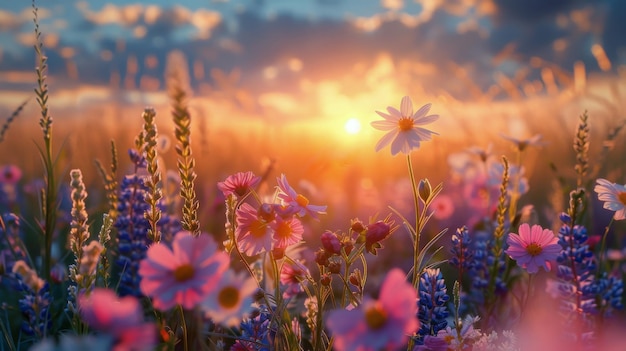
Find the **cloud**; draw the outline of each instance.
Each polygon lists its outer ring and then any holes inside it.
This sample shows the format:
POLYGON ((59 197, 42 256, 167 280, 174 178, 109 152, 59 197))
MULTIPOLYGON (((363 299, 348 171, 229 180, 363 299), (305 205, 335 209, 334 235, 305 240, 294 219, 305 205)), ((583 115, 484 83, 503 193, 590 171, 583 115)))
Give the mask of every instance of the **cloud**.
POLYGON ((133 29, 133 34, 136 38, 153 37, 151 36, 170 37, 177 30, 187 27, 195 28, 197 37, 206 39, 210 37, 213 29, 222 22, 222 17, 219 12, 202 9, 193 12, 188 8, 180 5, 176 5, 166 8, 155 5, 143 5, 139 4, 121 5, 108 4, 97 11, 89 10, 88 5, 84 4, 78 6, 84 17, 81 28, 92 30, 101 25, 116 25, 133 29))

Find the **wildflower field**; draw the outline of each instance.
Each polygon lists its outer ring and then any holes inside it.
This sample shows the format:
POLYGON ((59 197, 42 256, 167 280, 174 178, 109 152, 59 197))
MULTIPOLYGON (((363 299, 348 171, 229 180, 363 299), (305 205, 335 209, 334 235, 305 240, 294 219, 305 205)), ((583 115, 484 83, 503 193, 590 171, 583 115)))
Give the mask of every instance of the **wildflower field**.
POLYGON ((245 104, 251 97, 233 87, 213 90, 205 96, 191 86, 185 53, 174 50, 168 57, 165 88, 142 95, 140 89, 113 92, 125 101, 75 97, 81 89, 54 93, 37 4, 33 1, 31 14, 35 40, 32 79, 35 89, 26 96, 2 90, 0 147, 0 350, 202 350, 427 351, 626 350, 624 295, 626 267, 626 189, 624 173, 624 72, 593 81, 578 70, 555 92, 521 99, 510 85, 507 98, 490 100, 486 92, 472 102, 463 102, 444 94, 433 95, 409 84, 389 85, 388 81, 405 70, 388 68, 386 57, 379 58, 383 73, 373 69, 361 81, 367 91, 347 97, 320 83, 316 105, 302 102, 303 112, 334 117, 326 119, 279 119, 279 109, 259 112, 245 104), (354 104, 355 113, 368 118, 336 119, 354 104))

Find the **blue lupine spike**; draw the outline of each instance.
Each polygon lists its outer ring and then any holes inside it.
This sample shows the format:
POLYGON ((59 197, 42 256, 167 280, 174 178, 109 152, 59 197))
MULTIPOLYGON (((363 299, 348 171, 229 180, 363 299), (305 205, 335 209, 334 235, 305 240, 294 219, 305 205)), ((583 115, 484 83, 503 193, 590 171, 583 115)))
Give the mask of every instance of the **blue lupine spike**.
POLYGON ((420 321, 420 328, 417 333, 416 342, 420 345, 426 335, 437 335, 437 333, 447 327, 447 318, 449 314, 448 310, 446 306, 450 297, 447 294, 447 290, 443 276, 439 269, 426 269, 420 277, 418 295, 419 293, 418 308, 418 314, 417 316, 420 321))
MULTIPOLYGON (((120 273, 118 293, 122 296, 130 295, 139 297, 142 295, 139 286, 141 278, 138 274, 139 262, 146 257, 147 249, 151 242, 147 235, 150 225, 144 214, 151 207, 145 200, 148 189, 145 183, 145 179, 135 174, 125 176, 121 183, 120 188, 117 219, 114 225, 118 231, 118 255, 115 262, 120 273)), ((179 220, 163 212, 157 225, 162 234, 162 239, 170 238, 181 229, 179 220)), ((138 168, 144 167, 145 159, 135 151, 129 151, 132 160, 138 168)), ((164 206, 159 202, 160 207, 164 206)))

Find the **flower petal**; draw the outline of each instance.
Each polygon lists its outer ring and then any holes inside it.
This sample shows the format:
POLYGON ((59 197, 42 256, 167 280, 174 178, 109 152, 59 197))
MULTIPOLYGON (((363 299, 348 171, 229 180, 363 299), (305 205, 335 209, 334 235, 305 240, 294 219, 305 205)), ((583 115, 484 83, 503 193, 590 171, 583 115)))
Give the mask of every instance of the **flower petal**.
POLYGON ((423 106, 416 112, 412 116, 413 120, 418 120, 423 118, 429 111, 432 105, 433 104, 429 103, 423 106))
POLYGON ((392 130, 386 134, 380 139, 376 145, 375 150, 375 151, 379 151, 390 143, 391 143, 398 133, 397 130, 392 130))
POLYGON ((399 123, 385 120, 383 121, 375 121, 370 123, 372 127, 376 129, 385 131, 392 130, 398 128, 398 124, 399 123))
POLYGON ((409 117, 413 115, 413 107, 411 99, 407 96, 404 96, 401 101, 401 115, 404 117, 409 117))

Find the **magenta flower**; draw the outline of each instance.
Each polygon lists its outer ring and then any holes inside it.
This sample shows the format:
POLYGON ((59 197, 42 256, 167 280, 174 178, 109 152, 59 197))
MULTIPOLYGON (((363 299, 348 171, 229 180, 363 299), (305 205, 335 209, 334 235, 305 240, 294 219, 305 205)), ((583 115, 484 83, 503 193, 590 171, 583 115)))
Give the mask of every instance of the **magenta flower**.
POLYGON ((401 107, 400 111, 391 106, 387 107, 388 114, 381 112, 375 111, 386 120, 372 122, 371 126, 379 130, 388 131, 380 140, 377 144, 375 150, 379 151, 386 146, 391 143, 391 152, 393 156, 401 152, 407 155, 411 150, 419 148, 422 141, 427 141, 432 139, 432 134, 439 134, 418 126, 429 124, 437 120, 439 115, 427 115, 431 107, 431 104, 427 104, 421 107, 417 112, 413 113, 413 106, 410 98, 406 96, 401 99, 401 107))
POLYGON ((0 168, 0 183, 2 183, 10 185, 14 185, 20 180, 22 176, 22 172, 20 168, 14 165, 6 165, 0 168))
POLYGON ((140 262, 139 273, 141 277, 140 288, 143 294, 152 298, 154 307, 163 311, 167 310, 179 304, 188 309, 192 309, 208 295, 229 265, 229 258, 227 254, 217 250, 216 244, 208 234, 202 234, 195 238, 188 232, 182 231, 177 233, 173 241, 171 250, 163 243, 152 244, 147 251, 147 257, 140 262))
POLYGON ((598 194, 598 199, 604 202, 603 207, 604 208, 615 212, 614 216, 614 220, 621 220, 626 219, 626 186, 614 183, 602 178, 596 180, 596 185, 593 190, 598 194))
POLYGON ((144 323, 143 318, 143 311, 137 298, 130 296, 119 298, 112 290, 100 288, 96 288, 88 296, 84 295, 79 296, 78 301, 79 312, 82 320, 94 330, 110 335, 116 341, 113 350, 152 350, 156 345, 156 327, 149 323, 144 323))
POLYGON ((236 274, 231 270, 227 270, 222 276, 217 285, 208 295, 206 299, 201 303, 201 307, 205 312, 215 323, 231 327, 239 325, 243 317, 249 313, 253 308, 252 304, 253 300, 252 295, 256 291, 257 285, 253 278, 249 277, 247 273, 236 274))
POLYGON ((282 175, 277 179, 279 192, 278 197, 285 205, 290 206, 296 209, 295 213, 302 217, 308 214, 315 219, 318 219, 318 214, 326 214, 326 210, 327 206, 313 205, 309 204, 309 200, 303 195, 296 192, 289 184, 284 174, 280 174, 282 175))
POLYGON ((522 223, 519 228, 519 235, 514 233, 510 233, 507 240, 509 247, 505 252, 523 268, 532 274, 537 273, 541 265, 546 271, 550 271, 551 267, 550 262, 556 259, 562 248, 558 243, 558 239, 550 229, 544 229, 538 225, 533 225, 531 229, 528 223, 522 223))
POLYGON ((417 312, 417 292, 405 279, 405 274, 399 269, 395 268, 388 273, 382 285, 379 300, 374 300, 365 298, 360 306, 350 311, 346 310, 335 310, 328 312, 327 325, 334 338, 334 346, 337 351, 364 351, 395 350, 404 345, 409 336, 418 330, 419 322, 416 316, 417 312))
MULTIPOLYGON (((236 210, 236 219, 237 227, 235 233, 239 249, 248 256, 253 256, 265 251, 267 252, 271 251, 273 242, 273 231, 268 222, 262 217, 268 217, 269 213, 263 210, 263 206, 259 211, 249 204, 245 203, 236 210)), ((273 217, 269 220, 274 220, 273 217)))
POLYGON ((257 176, 252 172, 248 171, 249 172, 239 172, 229 176, 222 182, 218 182, 217 186, 222 192, 225 197, 227 197, 232 194, 240 198, 244 196, 255 187, 258 185, 261 180, 261 177, 257 176))

